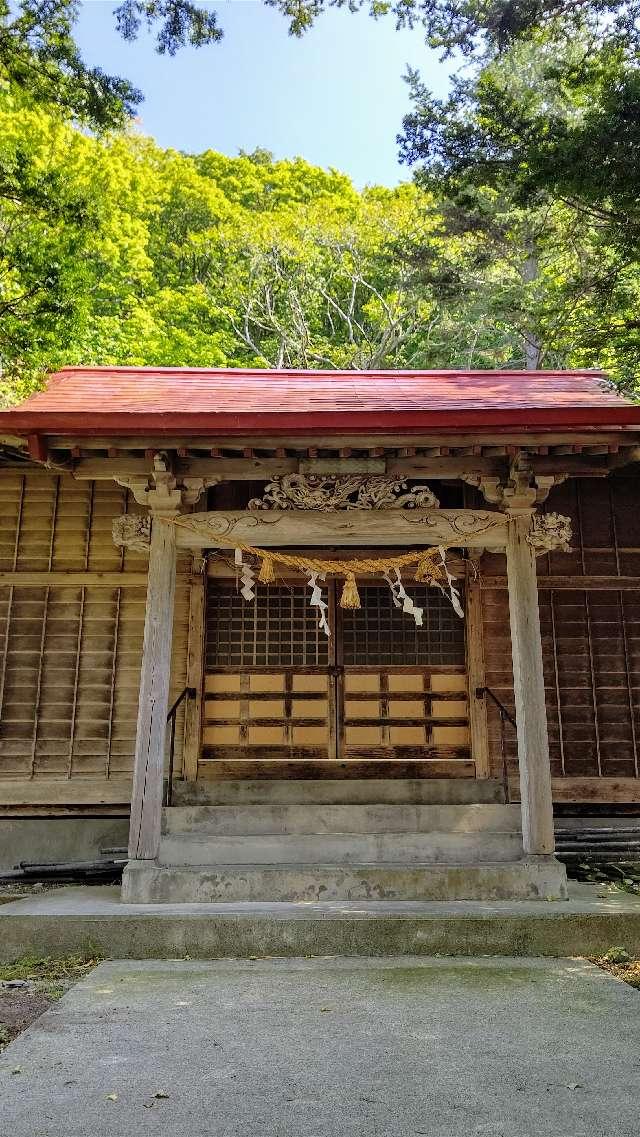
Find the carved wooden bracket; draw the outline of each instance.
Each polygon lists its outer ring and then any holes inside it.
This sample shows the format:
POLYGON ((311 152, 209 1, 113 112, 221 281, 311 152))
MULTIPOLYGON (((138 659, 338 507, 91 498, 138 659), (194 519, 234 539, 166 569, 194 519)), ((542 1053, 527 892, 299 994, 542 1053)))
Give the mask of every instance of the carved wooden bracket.
POLYGON ((130 490, 136 502, 147 507, 155 514, 167 516, 175 515, 186 507, 196 504, 202 494, 208 487, 219 483, 222 479, 217 476, 197 477, 174 475, 168 467, 166 455, 158 454, 154 459, 155 469, 151 475, 141 475, 129 477, 115 477, 116 482, 130 490))
POLYGON ((513 514, 533 509, 537 505, 544 502, 553 486, 566 480, 570 474, 564 473, 549 475, 536 475, 527 462, 519 455, 510 466, 508 478, 494 477, 471 474, 462 474, 462 480, 479 489, 488 502, 498 505, 500 509, 513 514))

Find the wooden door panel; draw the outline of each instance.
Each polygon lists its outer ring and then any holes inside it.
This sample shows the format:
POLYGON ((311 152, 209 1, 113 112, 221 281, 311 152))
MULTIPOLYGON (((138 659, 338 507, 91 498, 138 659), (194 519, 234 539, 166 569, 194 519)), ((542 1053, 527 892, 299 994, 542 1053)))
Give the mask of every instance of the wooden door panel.
POLYGON ((206 670, 203 706, 203 740, 200 775, 208 762, 325 759, 335 756, 335 709, 332 647, 317 625, 317 612, 308 605, 308 591, 301 585, 267 587, 252 604, 245 602, 232 582, 209 583, 207 605, 206 670))
POLYGON ((469 765, 470 752, 464 626, 440 591, 416 585, 411 587, 412 599, 423 608, 423 627, 417 627, 412 619, 394 606, 389 587, 365 584, 360 591, 362 608, 339 614, 338 657, 343 714, 340 726, 341 756, 349 760, 372 758, 436 761, 469 765))
POLYGON ((317 613, 308 606, 308 592, 302 585, 268 587, 254 604, 244 602, 231 582, 210 586, 207 604, 207 671, 204 691, 202 768, 211 762, 290 760, 358 762, 381 759, 433 762, 439 773, 469 771, 470 750, 465 663, 464 627, 439 592, 416 587, 414 599, 425 607, 424 628, 417 628, 411 619, 394 608, 389 588, 365 584, 361 588, 362 609, 342 611, 337 605, 333 586, 330 590, 330 619, 334 635, 327 641, 317 626, 317 613))
POLYGON ((345 667, 343 678, 344 706, 342 737, 342 756, 350 760, 368 757, 407 759, 442 757, 454 761, 469 761, 468 705, 464 670, 436 671, 426 667, 414 670, 393 671, 387 668, 359 668, 345 667))

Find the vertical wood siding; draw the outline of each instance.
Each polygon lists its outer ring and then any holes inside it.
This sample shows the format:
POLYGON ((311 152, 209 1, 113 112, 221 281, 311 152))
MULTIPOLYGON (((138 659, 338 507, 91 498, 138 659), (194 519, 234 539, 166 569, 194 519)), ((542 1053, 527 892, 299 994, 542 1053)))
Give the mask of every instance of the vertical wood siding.
MULTIPOLYGON (((59 783, 52 790, 52 800, 65 798, 62 783, 93 782, 99 801, 101 785, 108 780, 128 781, 132 774, 146 591, 145 577, 122 586, 74 582, 74 572, 147 573, 146 555, 114 547, 111 534, 112 517, 125 512, 141 512, 141 508, 114 482, 85 483, 50 473, 1 471, 0 476, 0 571, 19 574, 9 583, 0 583, 0 806, 3 783, 21 781, 59 783), (51 571, 70 574, 63 582, 45 580, 51 571), (29 573, 28 583, 22 583, 19 575, 29 573), (33 574, 44 574, 41 584, 33 574)), ((178 583, 173 651, 172 687, 180 691, 185 679, 188 608, 188 586, 178 583)), ((177 723, 177 769, 181 761, 182 722, 177 723)), ((83 799, 90 803, 91 788, 83 799)))
MULTIPOLYGON (((573 524, 572 553, 554 553, 538 558, 539 598, 552 775, 555 779, 598 778, 602 786, 595 799, 607 802, 613 779, 638 779, 640 755, 640 512, 637 507, 640 478, 617 477, 606 480, 589 479, 565 483, 552 492, 546 510, 571 515, 573 524), (553 579, 563 577, 563 587, 553 587, 553 579), (616 578, 623 578, 625 587, 615 588, 616 578), (589 587, 579 587, 583 577, 589 577, 589 587)), ((507 591, 503 587, 482 589, 487 684, 513 714, 513 686, 507 591)), ((490 700, 487 704, 491 770, 497 776, 501 770, 500 719, 490 700)), ((505 735, 510 775, 518 774, 514 730, 507 724, 505 735)), ((504 574, 504 557, 484 556, 481 569, 484 577, 504 574)))

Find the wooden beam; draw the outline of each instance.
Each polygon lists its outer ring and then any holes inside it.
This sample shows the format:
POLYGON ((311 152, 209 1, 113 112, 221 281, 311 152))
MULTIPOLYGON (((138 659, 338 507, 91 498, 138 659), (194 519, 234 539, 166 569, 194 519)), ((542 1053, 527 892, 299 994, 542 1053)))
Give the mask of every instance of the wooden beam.
POLYGON ((197 514, 180 520, 176 528, 178 549, 190 549, 216 547, 232 548, 239 543, 261 547, 346 546, 377 546, 447 545, 458 547, 502 549, 506 545, 507 519, 503 513, 480 510, 450 509, 398 509, 325 513, 314 511, 217 511, 197 514))
POLYGON ((299 463, 299 470, 300 474, 321 476, 330 475, 344 476, 353 474, 372 475, 384 475, 386 470, 385 459, 381 457, 366 457, 344 458, 330 458, 301 459, 299 463))
POLYGON ((531 519, 530 511, 509 517, 507 545, 507 569, 514 683, 522 812, 523 847, 525 855, 552 855, 555 848, 548 739, 540 626, 536 577, 535 553, 528 541, 531 519))
MULTIPOLYGON (((106 587, 147 587, 147 572, 127 572, 71 571, 61 570, 36 572, 20 571, 0 571, 0 585, 11 585, 15 587, 51 586, 77 586, 94 585, 106 587)), ((190 579, 186 574, 181 574, 181 578, 190 579)))
POLYGON ((442 758, 409 759, 395 758, 352 758, 340 760, 305 758, 296 759, 260 757, 253 758, 202 759, 199 768, 199 780, 238 779, 332 779, 369 778, 373 777, 422 779, 433 778, 474 778, 474 766, 471 761, 458 758, 447 759, 443 754, 442 758))
POLYGON ((0 807, 9 806, 16 807, 42 805, 88 805, 115 804, 128 806, 131 798, 131 778, 106 779, 97 778, 81 778, 63 779, 5 780, 0 781, 0 807))
POLYGON ((471 756, 475 763, 476 777, 482 779, 490 777, 490 762, 488 736, 486 699, 476 697, 476 689, 485 687, 485 667, 482 599, 479 579, 474 579, 470 573, 465 586, 466 610, 466 639, 469 721, 471 744, 471 756))
MULTIPOLYGON (((609 590, 640 590, 640 577, 594 576, 550 576, 542 575, 537 578, 537 590, 574 590, 578 591, 609 590)), ((483 591, 495 589, 504 589, 508 587, 507 576, 487 575, 481 577, 481 587, 483 591)))
POLYGON ((40 434, 35 433, 28 435, 27 442, 29 456, 35 461, 43 463, 47 461, 48 455, 48 447, 47 440, 40 434))
POLYGON ((284 447, 305 452, 309 447, 335 449, 349 448, 366 449, 372 446, 394 447, 465 446, 472 444, 483 446, 495 445, 498 437, 503 445, 529 446, 566 444, 569 440, 575 445, 618 444, 624 446, 640 445, 640 432, 622 428, 615 431, 600 430, 558 433, 505 431, 484 433, 473 431, 448 434, 340 434, 320 438, 316 435, 269 435, 235 436, 231 435, 177 436, 113 436, 106 438, 93 436, 73 437, 61 435, 48 435, 49 448, 69 450, 76 446, 89 450, 103 450, 113 447, 126 450, 140 450, 175 449, 187 445, 191 449, 209 450, 213 448, 242 450, 248 446, 267 448, 284 447))
MULTIPOLYGON (((490 447, 491 451, 499 451, 504 457, 440 454, 436 456, 378 457, 329 457, 325 458, 285 457, 236 457, 178 458, 175 468, 178 475, 197 477, 217 477, 225 481, 266 480, 294 473, 319 476, 361 474, 394 476, 405 479, 435 478, 449 480, 472 474, 496 477, 505 472, 505 447, 490 447)), ((534 475, 545 476, 562 473, 572 477, 607 477, 612 469, 636 460, 631 457, 624 459, 619 455, 601 458, 570 454, 566 456, 531 456, 530 463, 534 475)), ((121 478, 150 476, 153 471, 153 459, 123 454, 119 457, 80 458, 75 461, 72 472, 75 479, 100 481, 121 478)))
POLYGON ((202 698, 204 678, 205 578, 205 577, 201 576, 190 585, 186 685, 196 691, 196 698, 188 698, 185 705, 185 719, 183 753, 183 778, 188 781, 195 781, 197 777, 201 738, 202 698))
MULTIPOLYGON (((632 804, 640 804, 640 779, 632 777, 558 777, 551 780, 553 801, 557 803, 632 804)), ((513 777, 510 781, 510 796, 512 800, 519 800, 519 784, 517 779, 513 777)))
POLYGON ((111 480, 117 477, 125 477, 151 475, 154 469, 153 460, 149 458, 123 455, 119 457, 99 458, 81 458, 75 462, 72 472, 75 479, 96 481, 101 480, 111 480))
POLYGON ((155 859, 159 852, 167 712, 169 696, 174 600, 176 577, 176 528, 154 515, 152 519, 147 596, 140 682, 130 829, 129 854, 132 859, 155 859))
POLYGON ((242 457, 232 458, 222 457, 213 459, 207 458, 193 458, 186 462, 179 462, 176 471, 179 475, 195 477, 219 477, 224 481, 237 481, 248 480, 253 481, 268 480, 298 471, 299 463, 298 458, 262 458, 258 457, 248 458, 242 457))
MULTIPOLYGON (((176 473, 181 476, 202 477, 217 477, 224 481, 267 480, 297 472, 309 476, 387 475, 407 479, 433 478, 454 479, 468 473, 498 475, 504 470, 504 464, 494 460, 475 457, 415 458, 354 457, 308 458, 231 458, 222 456, 218 458, 201 458, 181 459, 176 464, 176 473)), ((145 458, 123 456, 119 458, 84 458, 76 461, 72 475, 78 480, 110 480, 118 478, 151 476, 153 469, 153 462, 145 458)))
POLYGON ((600 461, 595 457, 570 453, 567 455, 531 456, 529 461, 533 474, 539 476, 545 476, 557 474, 565 474, 571 477, 607 477, 612 469, 606 458, 600 461))
POLYGON ((430 477, 442 479, 455 479, 467 474, 497 476, 506 471, 506 464, 495 459, 470 456, 445 456, 433 457, 411 456, 412 457, 386 458, 386 473, 390 476, 396 476, 406 479, 417 479, 430 477))

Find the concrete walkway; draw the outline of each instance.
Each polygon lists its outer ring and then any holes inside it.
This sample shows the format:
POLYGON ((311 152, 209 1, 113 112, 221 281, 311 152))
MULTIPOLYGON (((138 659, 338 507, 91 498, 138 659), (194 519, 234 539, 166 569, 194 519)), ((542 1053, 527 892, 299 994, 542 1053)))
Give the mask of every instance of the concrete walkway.
POLYGON ((328 959, 197 962, 115 962, 103 964, 7 1049, 0 1059, 0 1137, 159 1137, 446 1137, 638 1137, 640 995, 593 966, 572 960, 395 958, 383 960, 328 959))
POLYGON ((640 956, 640 896, 617 892, 602 896, 597 886, 572 884, 569 901, 344 902, 167 904, 123 904, 117 887, 69 887, 0 905, 0 960, 10 961, 23 954, 58 955, 90 951, 108 958, 130 959, 185 957, 210 959, 233 956, 304 956, 329 954, 346 956, 423 955, 464 955, 597 956, 615 945, 623 945, 631 954, 640 956))

